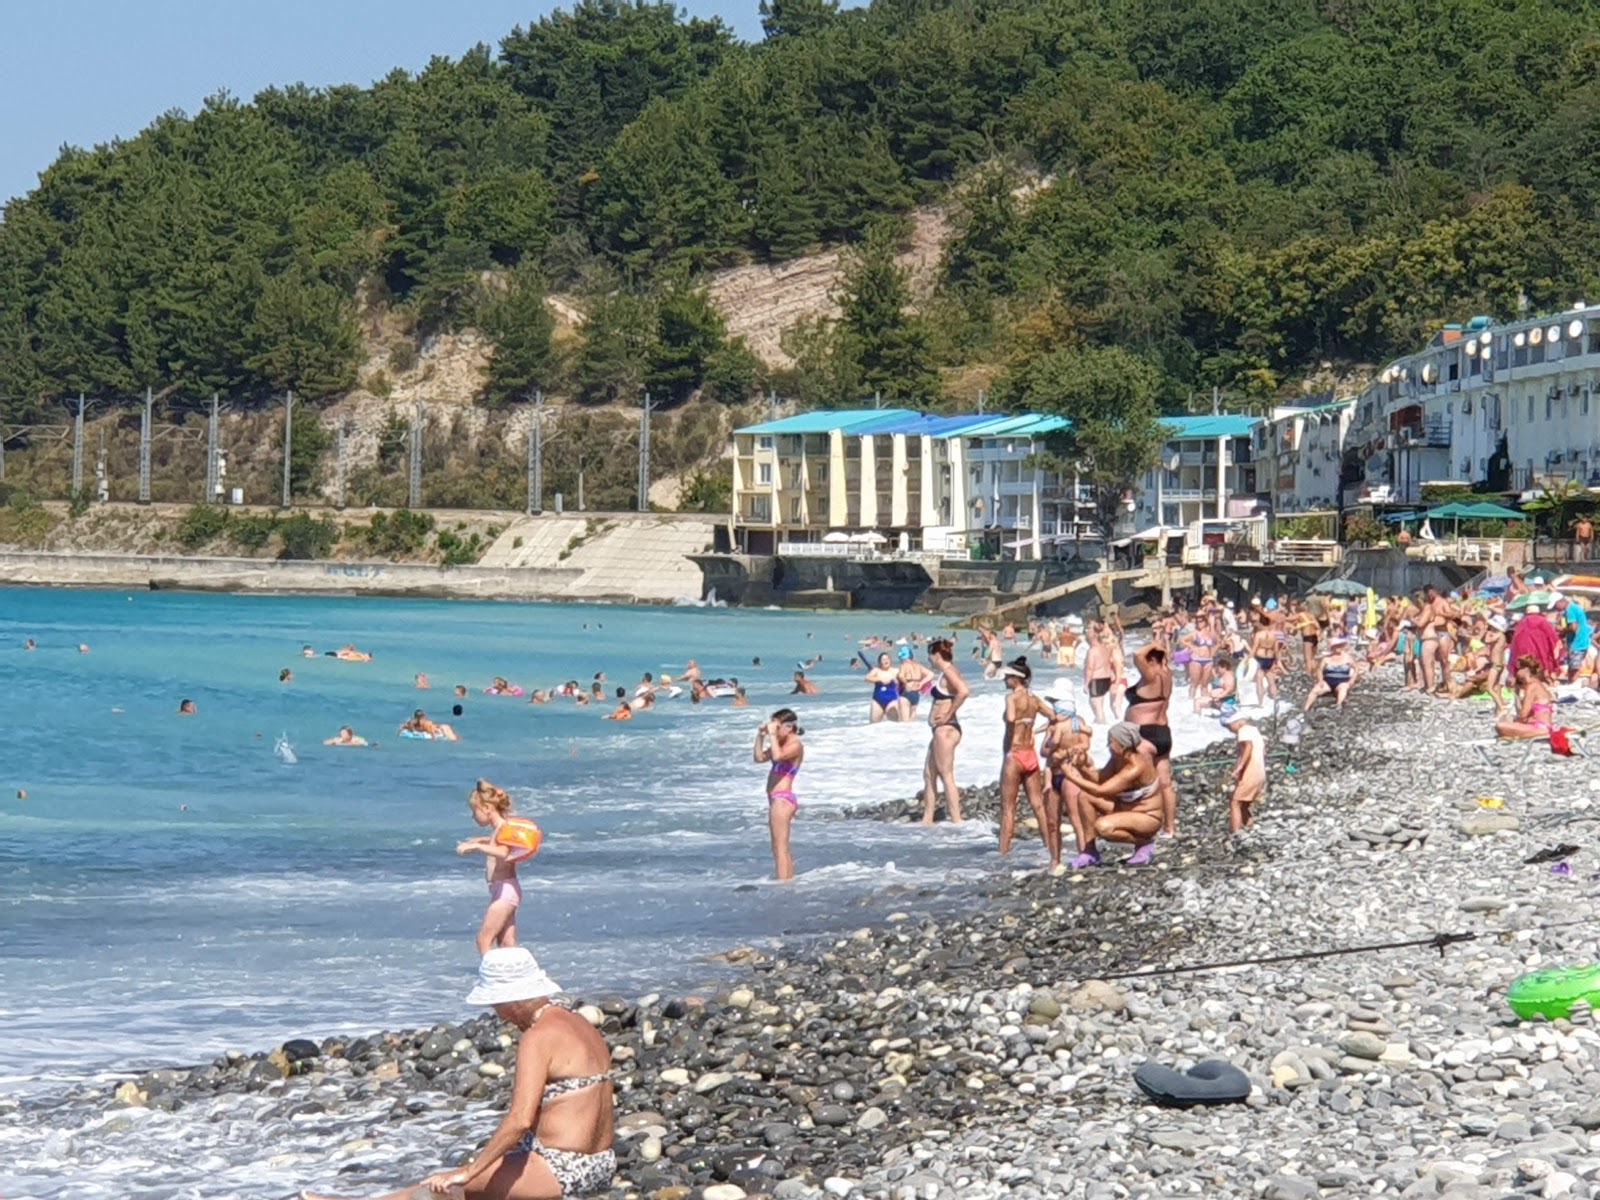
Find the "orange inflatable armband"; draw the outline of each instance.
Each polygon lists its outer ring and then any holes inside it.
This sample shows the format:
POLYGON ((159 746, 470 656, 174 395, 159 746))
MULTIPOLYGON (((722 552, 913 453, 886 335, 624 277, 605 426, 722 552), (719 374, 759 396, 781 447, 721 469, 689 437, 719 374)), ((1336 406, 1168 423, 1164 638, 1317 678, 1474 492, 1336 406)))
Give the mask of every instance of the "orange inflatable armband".
POLYGON ((539 850, 542 840, 542 832, 538 825, 529 819, 513 817, 505 820, 496 830, 492 839, 493 844, 510 848, 512 852, 507 861, 515 863, 531 859, 539 850))

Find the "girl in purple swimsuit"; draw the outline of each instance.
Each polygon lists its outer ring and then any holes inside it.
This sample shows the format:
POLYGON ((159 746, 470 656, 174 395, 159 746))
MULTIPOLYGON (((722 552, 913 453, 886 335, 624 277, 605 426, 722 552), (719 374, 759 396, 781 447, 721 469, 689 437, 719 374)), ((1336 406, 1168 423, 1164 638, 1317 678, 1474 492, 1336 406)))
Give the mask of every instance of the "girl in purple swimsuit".
POLYGON ((803 731, 798 725, 797 715, 792 709, 784 708, 773 713, 769 721, 761 725, 756 732, 753 754, 754 761, 771 764, 766 784, 769 825, 776 878, 780 881, 791 880, 795 874, 790 845, 790 828, 799 805, 793 788, 804 758, 803 731))

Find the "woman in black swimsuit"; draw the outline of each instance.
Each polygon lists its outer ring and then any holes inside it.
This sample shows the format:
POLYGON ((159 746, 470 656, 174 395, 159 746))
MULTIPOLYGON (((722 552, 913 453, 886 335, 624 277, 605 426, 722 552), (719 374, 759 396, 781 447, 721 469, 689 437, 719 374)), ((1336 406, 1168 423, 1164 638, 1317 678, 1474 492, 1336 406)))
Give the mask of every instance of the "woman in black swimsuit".
POLYGON ((939 789, 941 782, 951 823, 962 823, 960 795, 954 772, 955 751, 963 736, 957 713, 971 692, 953 663, 953 647, 950 639, 940 638, 928 643, 928 658, 934 669, 940 673, 929 694, 931 702, 929 716, 931 736, 924 769, 924 826, 933 824, 939 789))
POLYGON ((1161 833, 1170 837, 1176 834, 1176 792, 1171 769, 1172 738, 1168 720, 1168 708, 1174 682, 1166 648, 1152 641, 1134 654, 1134 663, 1139 673, 1138 685, 1128 690, 1125 719, 1138 725, 1143 740, 1150 744, 1157 767, 1160 786, 1162 821, 1161 833))

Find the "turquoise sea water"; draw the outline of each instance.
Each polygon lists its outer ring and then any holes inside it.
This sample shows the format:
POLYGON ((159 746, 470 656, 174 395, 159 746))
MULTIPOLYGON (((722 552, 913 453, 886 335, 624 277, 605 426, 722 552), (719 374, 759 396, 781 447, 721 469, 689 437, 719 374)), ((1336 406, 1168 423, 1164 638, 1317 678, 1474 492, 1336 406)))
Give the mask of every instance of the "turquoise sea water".
MULTIPOLYGON (((857 898, 895 884, 951 889, 994 863, 992 833, 976 826, 919 831, 867 822, 806 822, 818 808, 908 795, 919 789, 925 726, 865 726, 866 688, 845 667, 860 635, 931 628, 928 618, 393 600, 14 590, 0 593, 0 687, 7 699, 7 747, 0 778, 0 1088, 32 1088, 106 1069, 204 1061, 227 1047, 258 1048, 282 1037, 422 1024, 461 1014, 483 905, 482 857, 455 857, 455 842, 476 833, 464 797, 480 774, 505 786, 546 831, 545 849, 523 871, 522 939, 571 990, 650 989, 711 978, 704 954, 750 939, 861 924, 857 898), (820 653, 822 697, 796 697, 809 737, 795 845, 802 877, 794 888, 771 885, 761 768, 749 760, 753 728, 769 710, 787 702, 794 660, 820 653), (642 671, 677 673, 690 656, 711 676, 735 674, 749 686, 750 708, 672 700, 622 726, 598 719, 605 708, 484 696, 481 690, 496 673, 529 688, 606 671, 610 686, 635 684, 642 671), (400 740, 394 729, 418 704, 460 729, 460 744, 400 740), (371 664, 300 657, 302 643, 329 650, 349 641, 374 653, 371 664), (369 751, 322 746, 345 723, 382 745, 369 751), (461 718, 448 717, 455 683, 469 687, 461 718), (300 761, 290 766, 273 753, 286 734, 300 761), (195 700, 198 716, 175 715, 181 698, 195 700), (412 687, 417 670, 431 676, 431 692, 412 687)), ((992 781, 998 754, 998 685, 973 702, 960 769, 965 782, 992 781)))

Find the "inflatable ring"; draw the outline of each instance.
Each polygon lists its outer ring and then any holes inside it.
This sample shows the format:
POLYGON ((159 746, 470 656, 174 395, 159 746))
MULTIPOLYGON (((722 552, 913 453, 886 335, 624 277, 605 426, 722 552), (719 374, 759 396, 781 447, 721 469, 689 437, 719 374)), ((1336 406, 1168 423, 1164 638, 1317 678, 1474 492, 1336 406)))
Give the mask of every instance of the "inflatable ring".
POLYGON ((1508 988, 1506 998, 1509 1005, 1519 1018, 1528 1019, 1541 1016, 1547 1019, 1565 1018, 1569 1015, 1573 1004, 1581 1000, 1600 1007, 1600 963, 1561 968, 1545 968, 1519 977, 1508 988))
POLYGON ((538 851, 542 842, 542 831, 536 823, 525 818, 512 817, 506 819, 496 830, 491 840, 493 844, 510 848, 512 852, 508 857, 508 862, 517 863, 531 859, 538 851))
POLYGON ((434 740, 434 735, 425 731, 415 730, 402 730, 399 735, 403 738, 422 740, 434 740))
POLYGON ((1242 1102, 1248 1098, 1251 1090, 1250 1079, 1242 1070, 1221 1059, 1203 1060, 1185 1073, 1151 1062, 1144 1063, 1135 1071, 1134 1080, 1142 1092, 1158 1105, 1181 1108, 1242 1102))

